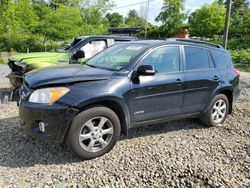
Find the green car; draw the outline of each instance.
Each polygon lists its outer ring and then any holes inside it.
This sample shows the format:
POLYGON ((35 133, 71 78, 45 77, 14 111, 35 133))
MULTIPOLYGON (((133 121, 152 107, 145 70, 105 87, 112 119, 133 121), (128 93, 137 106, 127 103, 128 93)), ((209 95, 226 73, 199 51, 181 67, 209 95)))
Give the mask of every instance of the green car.
POLYGON ((84 36, 82 37, 78 37, 73 40, 73 42, 60 49, 55 52, 38 52, 34 53, 18 54, 9 58, 8 65, 12 71, 8 76, 12 85, 15 89, 19 88, 22 84, 24 74, 34 69, 47 67, 52 66, 60 66, 69 64, 82 63, 96 54, 113 45, 117 43, 128 42, 135 39, 130 37, 114 36, 84 36))

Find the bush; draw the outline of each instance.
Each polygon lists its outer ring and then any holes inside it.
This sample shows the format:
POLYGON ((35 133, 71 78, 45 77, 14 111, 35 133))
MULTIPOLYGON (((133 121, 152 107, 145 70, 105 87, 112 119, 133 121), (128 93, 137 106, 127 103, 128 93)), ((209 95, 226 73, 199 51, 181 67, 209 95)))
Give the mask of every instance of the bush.
POLYGON ((246 37, 238 38, 233 38, 228 41, 228 48, 232 50, 241 49, 249 49, 250 47, 250 36, 246 37))
POLYGON ((242 70, 246 71, 250 71, 250 47, 249 49, 233 50, 229 51, 231 52, 232 59, 235 66, 236 67, 242 70))

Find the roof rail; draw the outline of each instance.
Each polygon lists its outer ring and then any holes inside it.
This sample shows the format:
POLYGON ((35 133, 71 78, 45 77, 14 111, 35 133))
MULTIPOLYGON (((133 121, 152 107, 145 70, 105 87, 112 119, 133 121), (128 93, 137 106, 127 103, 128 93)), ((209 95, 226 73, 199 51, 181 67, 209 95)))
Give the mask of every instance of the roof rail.
POLYGON ((188 42, 200 44, 204 44, 205 45, 214 47, 219 48, 223 48, 224 50, 223 46, 222 46, 218 44, 213 43, 205 41, 191 39, 177 38, 169 38, 165 40, 170 41, 175 41, 188 42))

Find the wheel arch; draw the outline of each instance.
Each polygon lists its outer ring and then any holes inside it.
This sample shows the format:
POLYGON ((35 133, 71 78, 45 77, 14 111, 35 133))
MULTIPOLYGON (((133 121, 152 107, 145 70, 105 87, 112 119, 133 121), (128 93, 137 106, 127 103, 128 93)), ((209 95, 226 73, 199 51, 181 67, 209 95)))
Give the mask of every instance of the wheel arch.
MULTIPOLYGON (((85 101, 83 102, 78 104, 76 107, 79 111, 78 113, 80 113, 86 109, 99 105, 105 106, 108 108, 109 108, 114 111, 117 115, 120 121, 121 125, 121 134, 125 134, 126 135, 128 134, 128 130, 130 127, 130 115, 129 110, 127 106, 123 100, 117 97, 104 97, 94 100, 85 101)), ((70 126, 70 124, 68 128, 69 130, 70 126)))
POLYGON ((229 89, 224 89, 222 90, 221 90, 219 94, 223 94, 227 97, 229 104, 229 109, 228 113, 231 114, 232 114, 233 108, 233 91, 229 89))
MULTIPOLYGON (((232 86, 230 86, 226 87, 220 88, 214 92, 211 98, 211 101, 216 95, 220 94, 224 94, 227 98, 229 103, 229 114, 231 114, 233 110, 233 90, 232 86)), ((208 107, 207 105, 206 112, 208 107)))

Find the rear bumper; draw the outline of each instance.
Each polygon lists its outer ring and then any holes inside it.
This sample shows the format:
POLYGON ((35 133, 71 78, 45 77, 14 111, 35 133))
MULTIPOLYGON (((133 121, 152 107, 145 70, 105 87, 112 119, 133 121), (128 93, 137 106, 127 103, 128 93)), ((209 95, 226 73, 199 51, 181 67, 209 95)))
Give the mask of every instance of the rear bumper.
POLYGON ((71 122, 73 118, 78 112, 78 110, 70 108, 71 107, 64 106, 57 104, 50 105, 32 104, 27 102, 23 102, 25 103, 19 104, 19 115, 21 124, 23 127, 26 134, 34 138, 47 142, 54 142, 59 143, 63 142, 64 137, 71 122), (39 127, 39 123, 40 121, 44 122, 46 127, 44 133, 40 131, 39 127))
POLYGON ((233 107, 234 107, 238 99, 239 99, 241 90, 240 89, 238 85, 237 87, 235 87, 233 94, 233 107))

